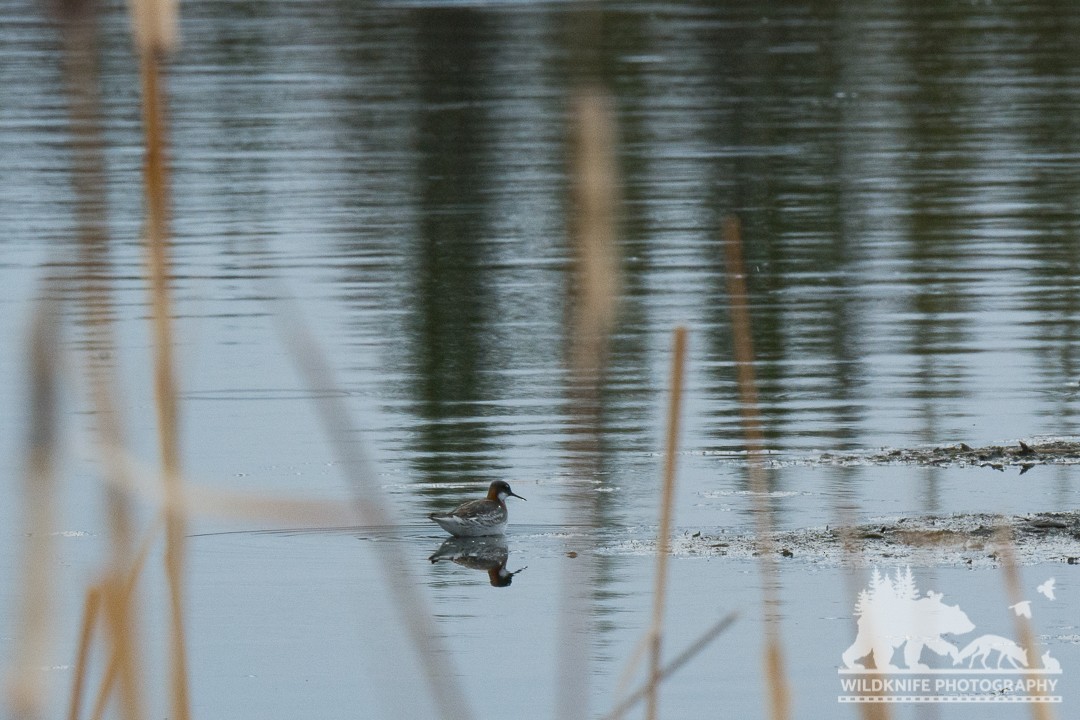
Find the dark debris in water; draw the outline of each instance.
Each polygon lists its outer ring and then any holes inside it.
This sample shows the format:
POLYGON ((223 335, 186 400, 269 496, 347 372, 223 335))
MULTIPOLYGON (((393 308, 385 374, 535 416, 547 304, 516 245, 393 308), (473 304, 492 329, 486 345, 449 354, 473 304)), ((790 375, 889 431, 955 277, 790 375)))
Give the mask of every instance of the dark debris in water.
POLYGON ((672 548, 677 554, 703 556, 724 556, 740 559, 756 557, 766 549, 785 559, 827 565, 870 565, 901 562, 915 566, 948 566, 993 567, 1002 563, 1001 537, 1010 537, 1016 561, 1023 565, 1056 562, 1080 565, 1080 511, 1006 516, 983 514, 963 514, 885 519, 849 528, 813 528, 773 533, 768 544, 759 541, 753 534, 725 533, 719 535, 702 533, 688 534, 675 540, 672 548))
MULTIPOLYGON (((1003 470, 1007 467, 1019 467, 1022 473, 1037 465, 1054 464, 1080 464, 1080 442, 1069 439, 1056 439, 1030 443, 1020 440, 1014 444, 973 447, 963 443, 926 448, 903 448, 885 449, 872 453, 841 453, 827 452, 795 464, 848 466, 853 465, 889 465, 893 464, 944 467, 952 466, 967 467, 987 467, 1003 470)), ((777 465, 790 464, 778 460, 777 465)))

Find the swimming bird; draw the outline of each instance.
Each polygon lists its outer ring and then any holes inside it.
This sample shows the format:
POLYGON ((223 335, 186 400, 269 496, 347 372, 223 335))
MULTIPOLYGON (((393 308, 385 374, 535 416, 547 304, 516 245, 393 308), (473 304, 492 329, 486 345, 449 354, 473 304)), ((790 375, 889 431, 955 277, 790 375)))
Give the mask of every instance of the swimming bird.
POLYGON ((504 534, 508 516, 505 500, 511 496, 524 500, 526 499, 514 493, 507 482, 498 480, 491 483, 486 498, 467 502, 448 512, 431 513, 428 517, 452 535, 459 537, 468 537, 504 534))

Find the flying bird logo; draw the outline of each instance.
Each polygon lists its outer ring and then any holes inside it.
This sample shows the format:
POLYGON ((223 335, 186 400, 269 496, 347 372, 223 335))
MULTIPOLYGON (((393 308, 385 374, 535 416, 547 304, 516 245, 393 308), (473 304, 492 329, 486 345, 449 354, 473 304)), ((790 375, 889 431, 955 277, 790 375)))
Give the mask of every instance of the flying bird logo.
POLYGON ((1037 587, 1037 591, 1051 601, 1055 600, 1055 578, 1051 577, 1037 587))
POLYGON ((1022 601, 1014 605, 1009 606, 1009 609, 1012 609, 1016 615, 1025 617, 1029 619, 1032 617, 1031 606, 1031 601, 1022 601))

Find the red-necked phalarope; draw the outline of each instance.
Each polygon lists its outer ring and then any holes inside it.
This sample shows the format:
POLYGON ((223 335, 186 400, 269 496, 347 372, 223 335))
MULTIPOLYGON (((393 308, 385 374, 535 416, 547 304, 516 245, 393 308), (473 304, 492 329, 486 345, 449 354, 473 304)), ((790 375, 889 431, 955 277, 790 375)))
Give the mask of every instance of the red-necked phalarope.
POLYGON ((507 482, 498 480, 491 483, 486 498, 467 502, 449 512, 431 513, 428 517, 454 536, 463 537, 499 535, 504 533, 508 516, 505 500, 511 496, 524 500, 526 499, 514 493, 507 482))

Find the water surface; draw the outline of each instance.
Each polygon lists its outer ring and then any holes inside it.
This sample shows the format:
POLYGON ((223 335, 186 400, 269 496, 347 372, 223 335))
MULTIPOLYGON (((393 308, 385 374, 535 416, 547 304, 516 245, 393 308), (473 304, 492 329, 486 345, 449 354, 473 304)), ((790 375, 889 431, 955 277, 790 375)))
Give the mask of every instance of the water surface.
MULTIPOLYGON (((554 715, 561 584, 568 563, 594 557, 587 634, 592 712, 609 708, 624 663, 648 624, 652 557, 621 542, 655 533, 671 329, 683 322, 692 334, 676 511, 677 533, 750 530, 755 503, 744 468, 721 235, 726 216, 743 222, 757 374, 768 448, 775 453, 768 501, 783 529, 906 514, 1075 510, 1080 496, 1073 467, 1038 467, 1023 475, 978 468, 822 467, 800 462, 820 452, 1077 436, 1080 340, 1078 118, 1080 12, 1069 3, 843 3, 811 11, 799 3, 606 4, 593 16, 563 4, 460 5, 236 2, 182 5, 182 45, 170 64, 176 310, 185 469, 193 480, 219 489, 289 493, 347 503, 354 493, 317 421, 312 398, 336 396, 351 412, 355 441, 371 455, 396 519, 391 531, 266 527, 212 518, 194 519, 189 579, 193 695, 197 717, 412 716, 432 713, 374 560, 377 542, 399 545, 435 616, 477 717, 554 715), (566 143, 569 99, 584 82, 598 82, 614 96, 619 137, 623 296, 599 413, 600 442, 584 445, 564 362, 570 264, 566 143), (427 560, 444 538, 423 516, 482 493, 491 479, 506 478, 529 502, 512 505, 507 567, 526 567, 507 588, 492 588, 485 572, 427 560), (278 330, 286 296, 295 298, 337 377, 314 389, 298 373, 278 330), (574 504, 595 493, 600 528, 576 526, 574 504), (499 668, 499 705, 489 706, 492 666, 499 668)), ((39 5, 19 0, 0 8, 0 332, 0 439, 6 496, 17 499, 26 422, 24 341, 30 306, 46 279, 79 277, 73 134, 55 24, 39 5)), ((101 272, 112 292, 117 368, 132 454, 152 466, 156 459, 146 285, 143 273, 138 84, 122 4, 104 7, 100 43, 108 249, 101 272)), ((671 652, 731 609, 743 613, 737 625, 669 684, 664 712, 693 717, 722 706, 738 717, 760 714, 760 579, 754 563, 679 557, 672 565, 671 652)), ((65 457, 56 568, 61 584, 50 683, 61 708, 70 678, 80 587, 94 573, 106 536, 80 371, 90 334, 84 310, 65 306, 65 457)), ((853 597, 865 578, 795 562, 782 566, 785 642, 799 714, 839 714, 835 668, 853 635, 853 597)), ((1056 574, 1060 598, 1035 623, 1068 675, 1080 671, 1075 611, 1080 590, 1071 567, 1037 566, 1024 575, 1031 587, 1056 574)), ((1003 624, 1001 573, 947 568, 924 583, 1003 624)), ((14 638, 21 505, 0 505, 0 638, 14 638)), ((164 602, 156 569, 147 576, 149 644, 160 646, 164 602)), ((939 707, 942 717, 973 716, 971 707, 939 707)))

